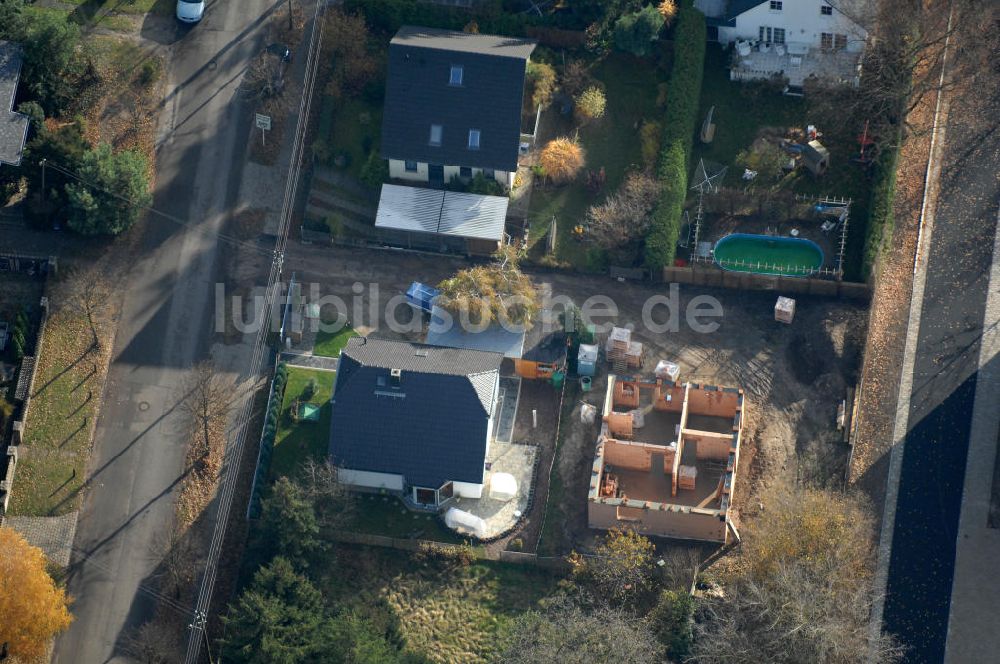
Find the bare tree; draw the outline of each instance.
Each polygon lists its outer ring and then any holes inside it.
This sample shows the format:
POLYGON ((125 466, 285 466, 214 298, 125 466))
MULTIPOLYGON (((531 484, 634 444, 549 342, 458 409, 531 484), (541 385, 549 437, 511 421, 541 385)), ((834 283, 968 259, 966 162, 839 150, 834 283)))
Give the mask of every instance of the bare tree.
POLYGON ((659 197, 660 185, 651 175, 640 171, 633 171, 626 176, 618 190, 609 196, 603 203, 590 207, 587 213, 588 233, 593 241, 608 249, 617 249, 637 241, 645 236, 651 223, 651 213, 659 197))
POLYGON ((194 437, 195 457, 204 460, 212 456, 221 457, 225 442, 223 433, 231 409, 234 390, 234 385, 220 376, 212 363, 207 361, 195 366, 182 388, 183 394, 179 407, 181 411, 188 416, 188 424, 194 437))
POLYGON ((620 610, 602 606, 592 611, 586 611, 563 596, 549 601, 548 606, 541 612, 529 611, 515 618, 502 634, 496 661, 506 664, 533 664, 537 662, 628 662, 632 664, 651 664, 663 661, 663 648, 648 628, 639 620, 620 610))
POLYGON ((313 503, 317 518, 325 529, 335 529, 348 525, 353 518, 356 505, 349 490, 338 478, 338 469, 330 460, 318 461, 310 456, 301 466, 299 482, 305 496, 313 503))
POLYGON ((177 642, 177 635, 172 633, 169 627, 161 621, 154 619, 133 630, 125 639, 124 646, 127 654, 142 664, 173 664, 179 661, 177 642))
POLYGON ((631 528, 611 529, 596 548, 595 553, 592 557, 583 558, 577 555, 571 555, 570 562, 578 579, 592 582, 597 587, 599 599, 622 603, 643 595, 652 588, 654 564, 653 559, 655 548, 651 541, 631 528))
POLYGON ((182 589, 194 582, 197 556, 190 537, 185 535, 176 525, 171 528, 158 531, 151 544, 151 554, 160 561, 157 573, 161 581, 161 592, 172 595, 176 599, 180 598, 182 589))
POLYGON ((66 307, 86 320, 91 334, 91 343, 90 350, 97 352, 101 351, 101 340, 100 329, 107 315, 112 289, 98 267, 74 268, 67 273, 58 292, 58 296, 66 307))
POLYGON ((699 605, 700 617, 696 622, 693 655, 700 664, 719 664, 732 661, 848 663, 863 661, 873 652, 880 662, 895 662, 901 654, 898 645, 887 635, 870 636, 869 617, 872 605, 873 521, 870 508, 861 496, 829 491, 795 489, 787 491, 773 490, 762 499, 767 509, 744 529, 744 540, 736 575, 723 581, 724 596, 704 598, 699 605))

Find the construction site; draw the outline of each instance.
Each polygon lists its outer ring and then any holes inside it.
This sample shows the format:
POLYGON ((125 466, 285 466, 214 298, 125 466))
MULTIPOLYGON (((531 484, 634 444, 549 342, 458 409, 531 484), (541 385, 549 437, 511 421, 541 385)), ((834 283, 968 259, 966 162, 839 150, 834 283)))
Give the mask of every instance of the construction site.
POLYGON ((662 377, 647 379, 610 375, 608 382, 588 493, 588 525, 599 530, 628 525, 647 535, 728 543, 732 527, 727 515, 736 485, 744 404, 742 389, 676 382, 662 377))

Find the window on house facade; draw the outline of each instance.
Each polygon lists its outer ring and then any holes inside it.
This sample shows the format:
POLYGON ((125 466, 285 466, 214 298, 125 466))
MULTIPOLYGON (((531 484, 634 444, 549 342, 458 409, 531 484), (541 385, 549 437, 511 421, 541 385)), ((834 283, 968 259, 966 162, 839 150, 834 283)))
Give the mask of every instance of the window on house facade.
POLYGON ((770 9, 774 11, 781 11, 783 8, 783 2, 779 0, 770 0, 770 9))
POLYGON ((828 5, 821 5, 821 15, 832 15, 833 11, 833 10, 832 6, 828 5))
POLYGON ((416 161, 405 161, 404 167, 406 172, 416 172, 418 169, 418 165, 416 161))
POLYGON ((495 179, 495 171, 492 169, 483 169, 482 172, 483 176, 487 179, 495 179))
POLYGON ((779 28, 773 28, 773 43, 778 44, 785 44, 785 29, 779 28))
POLYGON ((418 487, 414 487, 414 501, 419 504, 424 505, 437 505, 437 492, 433 489, 418 487))
POLYGON ((773 31, 771 27, 765 26, 759 26, 759 41, 770 43, 772 40, 773 35, 773 31))
POLYGON ((460 177, 464 178, 468 178, 472 177, 472 171, 471 167, 460 167, 459 172, 460 177))
POLYGON ((456 65, 452 65, 450 69, 449 85, 456 86, 461 86, 463 83, 463 75, 464 73, 463 66, 456 65))
POLYGON ((845 49, 847 45, 847 36, 842 34, 826 33, 821 33, 821 48, 825 50, 836 50, 845 49))
POLYGON ((480 146, 480 130, 476 129, 470 129, 468 136, 468 145, 469 149, 477 150, 480 146))
POLYGON ((443 131, 441 125, 435 125, 430 126, 430 134, 429 141, 430 145, 435 146, 440 146, 442 141, 442 135, 443 131))

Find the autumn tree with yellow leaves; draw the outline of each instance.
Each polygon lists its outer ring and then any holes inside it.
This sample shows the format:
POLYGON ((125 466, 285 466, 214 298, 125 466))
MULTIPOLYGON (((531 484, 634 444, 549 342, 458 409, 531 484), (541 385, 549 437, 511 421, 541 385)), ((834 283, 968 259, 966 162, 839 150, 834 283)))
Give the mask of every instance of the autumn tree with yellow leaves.
POLYGON ((584 150, 578 141, 567 137, 555 138, 544 146, 539 155, 539 163, 543 170, 545 176, 555 183, 565 183, 574 179, 586 163, 584 150))
POLYGON ((68 628, 72 620, 68 607, 70 600, 63 589, 57 586, 46 570, 46 560, 42 550, 29 544, 20 534, 9 528, 0 528, 0 647, 5 646, 7 655, 23 661, 31 660, 42 655, 52 637, 68 628))

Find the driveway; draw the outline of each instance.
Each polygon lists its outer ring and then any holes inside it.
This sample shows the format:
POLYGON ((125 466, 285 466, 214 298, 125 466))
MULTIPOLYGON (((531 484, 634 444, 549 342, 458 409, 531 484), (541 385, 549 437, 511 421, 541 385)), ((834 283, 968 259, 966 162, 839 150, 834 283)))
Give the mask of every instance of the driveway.
POLYGON ((69 592, 76 598, 72 628, 57 640, 54 662, 91 664, 126 661, 119 647, 127 631, 147 621, 159 601, 183 613, 189 609, 152 596, 145 584, 158 561, 158 537, 172 525, 175 496, 184 475, 185 441, 178 432, 177 405, 188 368, 208 354, 219 233, 236 200, 250 116, 234 93, 246 64, 262 45, 264 15, 276 6, 273 0, 211 0, 202 23, 190 29, 179 26, 157 34, 170 50, 168 91, 160 121, 154 207, 166 215, 150 214, 126 296, 96 435, 86 496, 80 514, 69 578, 69 592))

